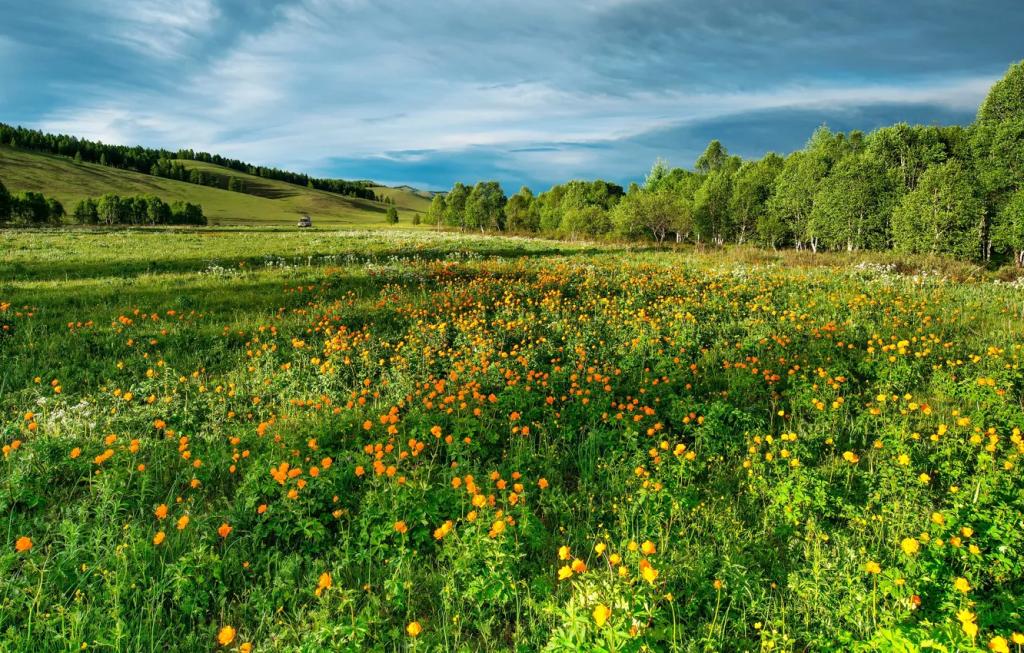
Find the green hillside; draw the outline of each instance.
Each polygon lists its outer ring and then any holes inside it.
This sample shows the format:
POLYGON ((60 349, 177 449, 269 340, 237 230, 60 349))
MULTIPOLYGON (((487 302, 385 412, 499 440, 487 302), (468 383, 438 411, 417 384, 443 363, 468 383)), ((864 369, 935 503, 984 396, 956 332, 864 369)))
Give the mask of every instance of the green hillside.
POLYGON ((437 193, 415 189, 408 186, 392 187, 374 185, 371 189, 379 196, 383 196, 391 198, 395 201, 395 206, 400 212, 405 211, 416 211, 425 213, 429 208, 432 198, 437 193))
MULTIPOLYGON (((215 165, 196 161, 181 161, 188 168, 200 168, 212 174, 238 177, 246 182, 247 193, 235 192, 88 163, 77 163, 67 158, 0 146, 0 179, 11 192, 36 191, 58 199, 69 212, 80 199, 111 193, 122 195, 156 195, 168 202, 179 200, 200 204, 211 225, 276 224, 294 224, 300 215, 307 214, 313 218, 315 226, 332 225, 368 226, 385 223, 386 205, 373 201, 349 197, 249 175, 215 165)), ((400 226, 410 226, 412 213, 425 211, 429 203, 428 199, 408 189, 381 188, 381 193, 394 197, 401 219, 400 226)))

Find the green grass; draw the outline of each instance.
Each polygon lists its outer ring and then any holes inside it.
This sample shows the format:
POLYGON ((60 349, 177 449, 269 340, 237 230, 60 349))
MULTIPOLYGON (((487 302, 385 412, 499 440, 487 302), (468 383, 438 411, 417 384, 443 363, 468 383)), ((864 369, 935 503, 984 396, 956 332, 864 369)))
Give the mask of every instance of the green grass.
POLYGON ((426 213, 430 206, 433 195, 431 192, 418 190, 405 186, 395 188, 383 186, 372 186, 375 193, 394 199, 396 208, 401 212, 406 210, 426 213))
MULTIPOLYGON (((261 179, 208 163, 183 161, 187 167, 197 167, 219 175, 240 177, 247 182, 249 193, 239 193, 87 163, 76 163, 68 158, 19 150, 0 145, 0 179, 11 192, 33 191, 57 198, 69 213, 80 199, 111 193, 122 195, 156 195, 168 202, 180 200, 201 204, 212 225, 294 225, 300 215, 307 214, 313 218, 315 226, 364 226, 385 225, 386 206, 378 202, 348 197, 273 180, 261 179)), ((429 200, 406 190, 391 189, 384 192, 395 197, 401 220, 399 226, 410 226, 412 214, 426 210, 429 200)))
POLYGON ((936 260, 906 259, 897 268, 859 257, 727 250, 708 253, 381 229, 298 232, 291 228, 0 230, 0 650, 235 651, 248 642, 258 651, 982 651, 1024 629, 1024 441, 1024 305, 1019 284, 995 283, 983 272, 936 260))

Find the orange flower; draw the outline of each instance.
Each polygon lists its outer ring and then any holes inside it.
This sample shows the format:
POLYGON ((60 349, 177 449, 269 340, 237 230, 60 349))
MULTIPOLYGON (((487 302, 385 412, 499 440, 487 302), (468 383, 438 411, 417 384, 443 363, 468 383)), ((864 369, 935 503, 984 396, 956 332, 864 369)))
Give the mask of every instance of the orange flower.
POLYGON ((505 531, 506 523, 502 520, 497 520, 493 522, 493 523, 488 535, 493 539, 505 531))
POLYGON ((440 540, 444 538, 451 530, 453 526, 453 522, 451 520, 447 520, 439 527, 434 531, 433 536, 436 540, 440 540))
POLYGON ((267 510, 267 504, 261 504, 257 509, 258 514, 264 514, 267 510))
POLYGON ((164 531, 160 530, 153 538, 153 544, 158 547, 165 539, 166 536, 164 531))
POLYGON ((400 534, 404 534, 408 531, 408 527, 404 521, 399 520, 394 523, 394 530, 400 534))
POLYGON ((78 458, 81 454, 81 449, 78 447, 76 447, 71 450, 70 455, 70 459, 74 459, 78 458))
POLYGON ((221 538, 226 538, 230 534, 233 529, 226 521, 220 525, 217 532, 221 538))
POLYGON ((165 519, 168 513, 168 508, 165 504, 161 504, 155 509, 154 513, 157 519, 161 520, 165 519))
POLYGON ((19 553, 23 553, 28 551, 33 548, 33 542, 29 537, 25 536, 20 536, 16 541, 15 546, 15 550, 19 553))
POLYGON ((179 530, 186 528, 191 518, 187 515, 183 515, 183 516, 179 518, 176 524, 176 528, 179 530))
POLYGON ((325 572, 320 575, 318 581, 318 585, 315 591, 315 595, 319 597, 325 589, 329 589, 333 584, 333 582, 329 572, 325 572))
POLYGON ((236 638, 236 630, 230 626, 224 626, 219 630, 217 637, 218 642, 223 646, 227 646, 236 638))

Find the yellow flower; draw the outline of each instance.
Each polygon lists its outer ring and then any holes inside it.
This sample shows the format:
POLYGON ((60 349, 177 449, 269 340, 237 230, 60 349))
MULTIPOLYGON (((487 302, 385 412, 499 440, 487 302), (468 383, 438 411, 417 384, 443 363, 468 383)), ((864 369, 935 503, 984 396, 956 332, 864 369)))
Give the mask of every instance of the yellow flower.
POLYGON ((652 555, 656 553, 656 547, 652 541, 648 540, 641 545, 641 551, 646 555, 652 555))
POLYGON ((604 626, 611 614, 610 608, 603 604, 599 604, 594 608, 593 617, 596 624, 599 628, 604 626))
POLYGON ((933 512, 930 518, 933 523, 937 525, 944 525, 945 521, 945 517, 941 513, 937 512, 933 512))
POLYGON ((217 636, 218 642, 223 646, 227 646, 236 638, 236 630, 232 627, 227 625, 221 628, 217 636))
POLYGON ((559 548, 558 552, 558 556, 560 560, 568 560, 571 556, 570 550, 568 546, 563 545, 559 548))
POLYGON ((967 610, 959 610, 956 615, 962 626, 962 630, 972 639, 975 637, 978 631, 978 627, 975 622, 976 616, 971 612, 967 610))
POLYGON ((411 637, 416 637, 422 632, 422 628, 418 621, 413 621, 408 624, 406 630, 407 634, 411 637))
POLYGON ((649 584, 653 585, 659 574, 658 570, 654 569, 647 560, 642 560, 640 563, 641 575, 649 584))
POLYGON ((558 580, 564 580, 570 578, 573 574, 572 570, 567 564, 558 569, 558 580))
POLYGON ((898 464, 902 466, 908 466, 910 463, 910 457, 905 453, 899 455, 897 459, 898 464))
POLYGON ((595 545, 594 549, 597 554, 598 555, 602 555, 606 549, 606 545, 603 543, 599 543, 595 545))
POLYGON ((957 577, 954 582, 954 587, 959 591, 965 594, 969 592, 971 588, 970 584, 967 579, 961 577, 957 577))
POLYGON ((878 574, 882 571, 880 565, 876 562, 872 561, 868 561, 864 567, 865 573, 870 574, 878 574))
POLYGON ((920 549, 920 544, 916 538, 908 537, 901 540, 901 547, 904 553, 909 556, 917 554, 920 549))
POLYGON ((996 636, 991 639, 988 645, 989 649, 996 653, 1009 653, 1008 641, 1004 638, 1000 636, 996 636))
POLYGON ((1018 632, 1014 632, 1011 637, 1014 644, 1019 645, 1024 645, 1024 634, 1018 632))

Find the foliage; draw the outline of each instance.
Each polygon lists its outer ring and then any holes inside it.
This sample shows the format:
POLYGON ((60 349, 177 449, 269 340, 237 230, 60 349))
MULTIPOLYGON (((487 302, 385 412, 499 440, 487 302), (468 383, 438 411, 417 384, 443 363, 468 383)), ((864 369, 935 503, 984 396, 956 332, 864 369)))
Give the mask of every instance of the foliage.
POLYGON ((921 177, 918 186, 903 198, 892 219, 895 250, 917 253, 948 254, 965 259, 980 258, 979 244, 981 240, 980 231, 984 217, 984 206, 976 194, 974 180, 957 160, 929 167, 921 177))

